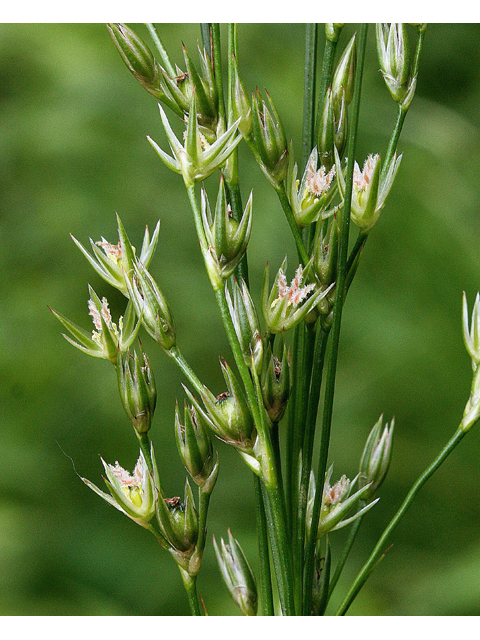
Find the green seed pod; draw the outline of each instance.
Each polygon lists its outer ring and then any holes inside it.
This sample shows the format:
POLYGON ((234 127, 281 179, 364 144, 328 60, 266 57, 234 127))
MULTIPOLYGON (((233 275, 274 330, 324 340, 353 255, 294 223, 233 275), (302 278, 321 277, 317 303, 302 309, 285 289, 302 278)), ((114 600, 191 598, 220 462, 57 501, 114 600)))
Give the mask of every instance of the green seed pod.
POLYGON ((314 268, 320 282, 323 286, 327 287, 336 281, 337 273, 337 263, 339 240, 339 230, 337 220, 335 216, 325 221, 323 225, 318 225, 316 236, 314 242, 314 268))
POLYGON ((166 498, 160 495, 157 502, 157 518, 160 529, 165 538, 175 551, 179 552, 180 556, 174 555, 175 559, 181 563, 185 560, 185 555, 193 552, 195 546, 198 538, 198 515, 196 510, 192 492, 188 480, 186 480, 184 501, 182 502, 180 497, 166 498))
POLYGON ((290 393, 290 367, 288 350, 284 343, 283 334, 279 334, 279 336, 276 340, 274 346, 275 356, 272 352, 270 345, 268 345, 261 376, 261 386, 264 405, 270 418, 273 423, 279 423, 283 417, 286 409, 290 393))
POLYGON ((154 377, 146 354, 142 353, 142 360, 138 357, 136 352, 132 355, 129 350, 124 353, 119 353, 117 360, 117 376, 120 395, 123 406, 137 433, 146 433, 150 428, 155 409, 157 396, 154 377))
POLYGON ((141 320, 143 325, 151 337, 167 351, 176 344, 176 332, 173 317, 167 302, 155 281, 142 264, 138 262, 134 267, 134 277, 127 283, 130 298, 135 306, 135 311, 141 320))
POLYGON ((228 390, 216 397, 206 388, 202 395, 205 411, 201 408, 194 396, 184 387, 185 392, 189 400, 206 421, 209 427, 219 439, 248 454, 252 454, 257 435, 251 414, 241 386, 228 365, 225 361, 221 361, 222 371, 228 390))
POLYGON ((206 424, 200 413, 192 406, 184 405, 184 421, 182 425, 177 402, 175 409, 175 436, 180 457, 186 469, 196 484, 206 493, 211 493, 215 484, 218 473, 218 456, 214 452, 206 424))

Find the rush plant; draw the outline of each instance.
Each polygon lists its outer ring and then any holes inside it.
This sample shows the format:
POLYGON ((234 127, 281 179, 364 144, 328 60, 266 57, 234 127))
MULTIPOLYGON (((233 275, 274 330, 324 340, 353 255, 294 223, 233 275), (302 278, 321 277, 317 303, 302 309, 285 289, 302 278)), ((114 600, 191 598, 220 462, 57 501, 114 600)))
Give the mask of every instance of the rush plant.
MULTIPOLYGON (((228 543, 212 541, 225 584, 244 615, 323 615, 347 561, 363 518, 380 508, 376 494, 388 472, 393 447, 394 419, 380 416, 369 433, 355 478, 336 477, 329 455, 342 311, 369 237, 388 202, 402 158, 396 151, 403 124, 414 99, 421 53, 426 31, 426 24, 377 24, 376 33, 378 64, 396 109, 396 120, 387 149, 357 160, 357 137, 368 25, 363 23, 349 42, 342 42, 343 24, 326 24, 322 66, 317 70, 318 24, 306 24, 302 154, 295 159, 293 145, 270 93, 248 92, 242 79, 236 24, 226 25, 226 67, 222 69, 220 24, 201 24, 202 44, 196 58, 183 46, 183 61, 173 65, 154 24, 146 25, 153 41, 149 46, 125 24, 108 24, 107 29, 124 62, 141 86, 157 99, 164 138, 148 139, 159 159, 172 173, 172 180, 183 180, 203 261, 231 349, 230 362, 220 360, 226 390, 216 397, 186 360, 178 345, 173 312, 154 276, 153 257, 159 239, 158 225, 151 237, 147 229, 139 251, 133 246, 121 221, 117 217, 118 241, 93 240, 89 251, 74 237, 74 242, 100 277, 123 294, 126 302, 124 316, 113 321, 107 300, 91 289, 88 307, 95 329, 87 331, 54 311, 68 333, 66 339, 85 354, 109 360, 115 370, 121 401, 139 442, 139 459, 132 473, 103 460, 107 492, 82 477, 87 487, 151 533, 178 565, 193 615, 202 615, 196 586, 207 538, 205 525, 222 457, 212 445, 217 439, 236 450, 254 476, 260 575, 255 576, 239 541, 228 530, 228 543), (254 217, 263 204, 252 192, 243 204, 238 149, 241 144, 250 150, 266 180, 264 188, 273 189, 294 238, 297 254, 293 265, 285 259, 271 280, 268 262, 261 291, 250 290, 247 253, 254 217), (169 472, 165 460, 158 467, 149 435, 156 408, 157 387, 150 361, 138 338, 144 330, 185 375, 183 410, 178 402, 172 420, 179 454, 187 473, 183 498, 166 496, 160 476, 169 472), (336 547, 335 530, 348 526, 350 533, 342 550, 336 547), (217 197, 209 199, 204 183, 216 184, 217 197), (356 228, 356 240, 349 246, 351 222, 356 228), (181 119, 182 135, 173 129, 181 119)), ((480 303, 477 295, 470 321, 466 298, 463 309, 465 345, 472 360, 473 377, 470 395, 459 425, 441 452, 414 484, 346 593, 336 615, 344 615, 386 550, 392 533, 423 485, 480 418, 480 303)))

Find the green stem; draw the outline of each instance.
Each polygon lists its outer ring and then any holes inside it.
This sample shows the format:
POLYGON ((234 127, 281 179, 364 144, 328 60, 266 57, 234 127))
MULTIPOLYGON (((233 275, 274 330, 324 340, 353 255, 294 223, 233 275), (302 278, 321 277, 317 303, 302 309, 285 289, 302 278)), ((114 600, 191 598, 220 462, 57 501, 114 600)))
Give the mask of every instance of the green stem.
POLYGON ((333 410, 336 372, 344 295, 344 288, 347 272, 348 241, 353 181, 353 172, 360 104, 360 99, 368 24, 364 23, 360 28, 358 59, 358 68, 355 80, 352 121, 348 142, 348 156, 344 211, 342 213, 336 293, 333 315, 332 328, 331 350, 327 368, 325 398, 319 457, 316 478, 316 492, 312 516, 311 532, 307 546, 305 574, 305 587, 304 612, 309 613, 311 609, 316 534, 318 527, 328 453, 333 410))
POLYGON ((301 559, 302 577, 302 588, 304 588, 303 575, 303 560, 305 552, 305 542, 306 510, 311 467, 312 463, 315 429, 323 375, 323 371, 326 349, 328 341, 328 331, 324 331, 318 324, 313 355, 313 363, 306 421, 302 460, 302 466, 298 501, 297 548, 296 563, 301 559))
MULTIPOLYGON (((303 458, 303 449, 305 434, 309 393, 314 354, 315 333, 313 324, 306 324, 304 328, 304 336, 302 354, 302 358, 297 369, 300 373, 298 380, 296 406, 294 425, 293 452, 293 468, 292 472, 293 482, 293 505, 299 505, 299 480, 304 463, 303 458), (302 451, 302 459, 299 458, 302 451)), ((294 512, 292 525, 292 536, 294 555, 294 566, 296 599, 297 607, 301 608, 303 593, 303 540, 304 530, 298 507, 294 512)))
POLYGON ((297 249, 299 260, 304 266, 308 263, 309 257, 305 248, 302 238, 286 193, 284 183, 275 188, 289 225, 295 241, 297 249))
POLYGON ((211 41, 211 23, 201 23, 200 25, 202 40, 203 47, 207 52, 210 57, 211 55, 211 50, 212 46, 211 41))
POLYGON ((398 104, 397 117, 394 129, 391 136, 383 164, 381 180, 383 176, 384 176, 389 164, 392 159, 397 147, 398 142, 403 126, 407 113, 407 111, 403 110, 398 104))
MULTIPOLYGON (((240 222, 243 216, 243 208, 241 194, 239 185, 238 166, 238 146, 228 158, 224 174, 225 181, 229 194, 230 203, 232 211, 232 216, 235 221, 240 222)), ((233 56, 237 57, 237 41, 236 24, 229 23, 227 33, 227 54, 228 58, 227 73, 227 115, 229 120, 227 126, 231 125, 230 119, 232 112, 232 105, 234 90, 234 73, 233 56)), ((248 289, 249 286, 248 265, 247 254, 246 251, 235 270, 235 276, 238 280, 243 279, 248 289)))
POLYGON ((159 54, 161 62, 165 69, 173 79, 177 74, 169 58, 168 54, 161 41, 155 26, 153 23, 146 23, 146 26, 153 40, 159 54))
POLYGON ((199 504, 198 537, 196 545, 196 552, 201 559, 205 548, 207 531, 206 526, 211 493, 208 493, 199 488, 199 504))
POLYGON ((221 53, 220 36, 220 25, 216 23, 211 24, 212 42, 213 64, 214 69, 215 81, 218 94, 218 105, 219 119, 225 123, 225 107, 223 86, 221 53))
POLYGON ((318 137, 319 124, 325 97, 329 85, 330 85, 332 78, 335 55, 337 44, 337 40, 333 41, 327 38, 325 45, 323 58, 321 78, 319 86, 318 104, 316 130, 316 137, 318 137))
POLYGON ((191 613, 194 616, 201 616, 196 586, 196 576, 191 576, 179 566, 180 574, 181 572, 182 579, 187 595, 190 607, 191 613))
POLYGON ((374 568, 385 552, 385 545, 389 537, 407 511, 419 491, 425 483, 435 472, 454 449, 465 435, 465 431, 459 428, 431 465, 425 471, 418 479, 410 490, 401 506, 384 531, 373 551, 352 585, 343 602, 336 613, 337 616, 344 615, 363 586, 374 568))
POLYGON ((166 352, 175 362, 188 380, 200 395, 204 390, 204 386, 194 372, 177 347, 175 346, 166 352))
POLYGON ((299 376, 295 375, 298 369, 297 363, 300 349, 301 335, 303 335, 303 329, 302 324, 295 326, 292 348, 292 355, 291 370, 293 374, 292 386, 288 403, 288 409, 286 431, 285 471, 285 492, 287 516, 287 523, 291 532, 293 527, 294 510, 293 489, 294 484, 293 469, 294 465, 293 452, 293 445, 295 430, 295 421, 296 399, 297 394, 296 390, 299 383, 299 376))
POLYGON ((153 474, 153 466, 151 456, 151 450, 150 441, 147 433, 140 433, 136 432, 137 437, 149 471, 153 474))
POLYGON ((269 555, 267 523, 260 479, 254 473, 254 487, 258 545, 260 564, 260 600, 262 616, 274 616, 274 607, 271 577, 270 559, 269 555))
POLYGON ((316 72, 317 48, 317 23, 308 23, 305 29, 305 55, 304 78, 304 99, 303 122, 302 147, 302 172, 305 167, 314 145, 315 112, 316 72))
MULTIPOLYGON (((340 558, 336 567, 335 572, 329 583, 329 599, 340 577, 348 557, 357 535, 363 516, 363 515, 355 520, 350 531, 349 536, 343 550, 340 558)), ((359 511, 366 505, 365 501, 360 501, 358 509, 359 511)))

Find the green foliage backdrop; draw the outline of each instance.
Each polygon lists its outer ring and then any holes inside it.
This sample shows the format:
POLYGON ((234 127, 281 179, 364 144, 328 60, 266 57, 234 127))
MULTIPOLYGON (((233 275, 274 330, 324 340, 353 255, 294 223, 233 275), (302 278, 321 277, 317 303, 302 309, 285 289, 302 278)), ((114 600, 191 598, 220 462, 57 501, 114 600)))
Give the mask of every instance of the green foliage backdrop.
MULTIPOLYGON (((61 338, 61 328, 47 304, 87 328, 87 282, 108 298, 116 316, 124 301, 96 276, 69 238, 70 232, 84 244, 103 236, 116 243, 115 211, 120 215, 134 244, 161 218, 160 244, 151 268, 174 310, 181 349, 202 378, 216 393, 223 391, 218 356, 232 360, 201 258, 183 183, 160 163, 144 136, 164 142, 156 100, 140 88, 125 68, 103 25, 91 24, 0 24, 0 261, 2 304, 0 315, 1 357, 0 484, 0 615, 186 615, 189 609, 176 567, 151 536, 96 497, 77 477, 76 472, 100 484, 102 467, 98 456, 132 469, 138 454, 136 439, 121 406, 112 365, 82 355, 61 338)), ((390 199, 367 245, 344 312, 331 456, 335 475, 355 475, 366 435, 380 414, 397 418, 392 471, 380 492, 381 502, 364 520, 341 586, 354 576, 410 486, 458 425, 469 391, 471 372, 461 335, 461 293, 466 290, 471 305, 480 283, 480 53, 478 24, 428 26, 416 94, 398 148, 405 156, 390 199)), ((480 611, 480 430, 476 427, 424 489, 393 537, 393 546, 350 611, 358 615, 478 615, 480 611)), ((266 87, 274 99, 288 136, 298 141, 301 135, 303 68, 303 26, 298 24, 239 25, 240 68, 247 88, 266 87)), ((242 146, 244 199, 254 189, 254 227, 249 252, 253 290, 258 295, 265 262, 277 269, 286 253, 296 260, 288 228, 272 190, 242 146)), ((236 453, 219 444, 221 470, 209 513, 209 532, 224 537, 229 526, 257 567, 251 475, 236 453)), ((183 403, 180 374, 148 338, 143 339, 159 387, 159 404, 151 434, 166 491, 175 496, 183 491, 184 473, 174 447, 173 424, 175 398, 183 403)), ((385 151, 396 111, 378 70, 371 29, 360 118, 359 163, 371 152, 385 151)), ((221 582, 209 542, 198 585, 210 615, 238 614, 221 582)), ((172 58, 180 63, 182 39, 192 53, 201 34, 198 25, 160 25, 162 37, 172 58)), ((331 536, 337 554, 344 532, 331 536)), ((341 38, 344 44, 355 27, 350 24, 341 38)))

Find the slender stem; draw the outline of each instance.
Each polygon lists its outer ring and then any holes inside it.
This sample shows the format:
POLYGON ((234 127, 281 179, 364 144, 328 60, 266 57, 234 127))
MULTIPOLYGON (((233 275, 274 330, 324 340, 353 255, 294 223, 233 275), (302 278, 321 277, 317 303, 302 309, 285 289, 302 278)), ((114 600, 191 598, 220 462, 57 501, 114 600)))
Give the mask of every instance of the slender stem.
POLYGON ((285 492, 287 516, 287 523, 291 532, 293 527, 294 508, 293 491, 294 482, 293 471, 294 462, 293 455, 293 444, 295 429, 296 389, 299 383, 298 375, 296 375, 298 358, 300 346, 300 336, 303 331, 302 324, 295 326, 292 348, 292 355, 291 370, 293 374, 292 386, 288 403, 288 408, 286 432, 285 473, 285 492))
POLYGON ((333 411, 336 372, 344 295, 344 288, 347 272, 348 239, 353 181, 353 172, 360 104, 361 90, 368 24, 364 23, 360 28, 358 59, 358 68, 355 80, 352 121, 348 142, 348 156, 344 211, 342 212, 337 282, 332 325, 331 351, 327 369, 325 397, 320 449, 316 480, 316 493, 312 515, 311 533, 308 541, 306 558, 304 612, 309 613, 311 609, 315 543, 319 520, 325 473, 327 462, 333 411))
POLYGON ((308 263, 309 257, 306 251, 302 238, 286 193, 284 184, 276 186, 276 191, 294 238, 296 244, 299 260, 304 266, 308 263))
POLYGON ((187 595, 192 615, 195 616, 201 616, 196 586, 196 576, 191 576, 179 566, 179 568, 187 595))
POLYGON ((198 537, 196 545, 196 552, 201 559, 205 548, 207 531, 206 526, 211 493, 208 493, 199 488, 199 504, 198 537))
POLYGON ((294 555, 294 565, 296 600, 297 606, 301 607, 303 595, 303 539, 304 531, 303 524, 299 515, 299 480, 303 466, 303 448, 305 433, 309 393, 314 353, 315 333, 313 324, 304 326, 304 335, 302 359, 297 369, 301 374, 298 381, 295 420, 295 427, 293 443, 293 502, 297 507, 292 524, 292 536, 294 555))
POLYGON ((151 458, 151 452, 150 441, 147 433, 140 433, 136 432, 137 437, 140 445, 141 450, 145 459, 149 471, 153 474, 153 466, 151 458))
POLYGON ((258 545, 260 564, 260 600, 262 615, 267 616, 274 616, 274 608, 272 587, 268 539, 267 523, 262 493, 261 482, 258 476, 254 475, 254 484, 258 545))
POLYGON ((389 537, 407 511, 419 491, 425 483, 435 472, 454 449, 465 435, 465 431, 459 428, 452 437, 433 462, 418 479, 410 490, 401 506, 384 531, 373 551, 352 585, 343 602, 336 613, 337 616, 344 615, 363 586, 374 568, 385 552, 385 545, 389 537))
POLYGON ((314 145, 315 112, 316 72, 317 48, 317 23, 308 23, 305 29, 305 55, 304 78, 304 99, 303 122, 302 147, 302 170, 304 169, 314 145))
POLYGON ((407 113, 407 111, 402 109, 402 107, 398 104, 397 117, 394 129, 391 136, 383 164, 382 173, 383 175, 387 170, 388 166, 394 155, 407 113))
POLYGON ((213 63, 215 78, 215 82, 218 94, 218 105, 219 119, 225 123, 225 107, 223 86, 221 53, 220 36, 220 25, 217 23, 213 23, 211 27, 212 40, 213 63))
POLYGON ((211 57, 211 23, 201 23, 200 26, 201 30, 202 42, 204 48, 211 57))
POLYGON ((325 356, 328 339, 328 332, 317 326, 317 331, 313 355, 313 363, 309 397, 305 430, 305 435, 303 447, 302 464, 299 495, 298 497, 297 554, 296 559, 301 558, 302 576, 303 581, 303 563, 305 544, 306 512, 308 492, 310 477, 315 431, 316 421, 322 381, 325 356))
POLYGON ((285 504, 279 477, 279 463, 276 459, 274 449, 263 403, 259 379, 256 370, 252 367, 252 375, 259 406, 261 421, 261 430, 259 429, 259 435, 263 434, 264 439, 263 446, 268 467, 268 478, 264 469, 262 479, 268 497, 267 516, 268 523, 272 536, 272 551, 276 568, 276 576, 284 615, 295 615, 293 570, 291 552, 288 543, 285 504))
POLYGON ((322 73, 319 88, 316 133, 316 137, 318 137, 319 124, 325 97, 329 85, 330 85, 332 78, 335 55, 337 44, 337 40, 333 41, 327 38, 325 44, 322 67, 322 73))
MULTIPOLYGON (((348 538, 336 567, 335 572, 329 583, 329 599, 340 577, 348 557, 357 535, 363 516, 363 515, 355 520, 351 528, 348 538)), ((365 501, 360 501, 358 508, 360 511, 365 505, 365 501)))
POLYGON ((168 54, 161 41, 155 26, 153 23, 145 23, 148 30, 157 49, 162 63, 168 73, 173 79, 177 74, 169 58, 168 54))
POLYGON ((199 394, 203 393, 204 389, 204 385, 203 385, 181 353, 179 349, 176 346, 167 351, 167 353, 176 363, 187 379, 192 385, 199 394))

